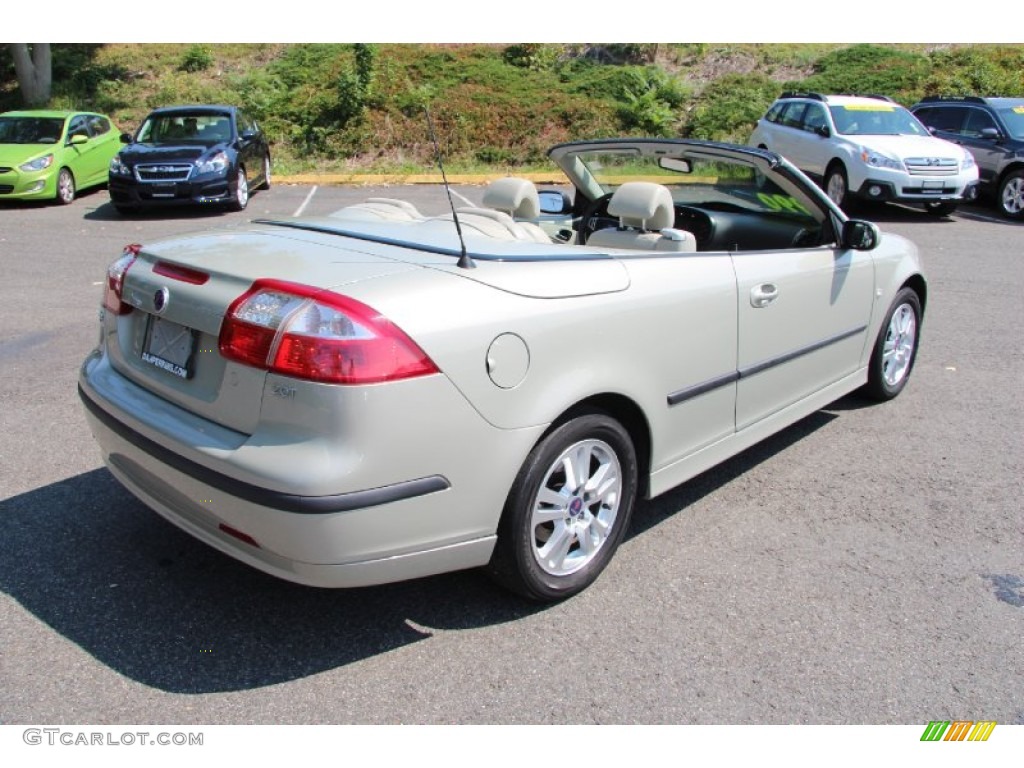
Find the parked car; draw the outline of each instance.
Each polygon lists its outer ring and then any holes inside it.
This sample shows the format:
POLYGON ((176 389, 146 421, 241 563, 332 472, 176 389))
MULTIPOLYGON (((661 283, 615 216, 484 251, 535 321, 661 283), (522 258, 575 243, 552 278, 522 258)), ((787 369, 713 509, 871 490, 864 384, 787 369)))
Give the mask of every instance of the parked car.
POLYGON ((75 199, 77 190, 107 183, 107 166, 119 147, 117 130, 110 119, 104 115, 88 112, 49 110, 28 110, 0 113, 0 199, 51 200, 67 205, 75 199))
POLYGON ((512 177, 494 182, 482 193, 485 206, 425 217, 408 201, 376 197, 324 217, 255 221, 245 228, 182 236, 129 247, 108 267, 99 345, 82 364, 78 386, 88 421, 112 474, 144 502, 195 537, 261 570, 298 583, 334 587, 367 585, 483 565, 507 587, 535 600, 560 600, 588 586, 605 567, 625 533, 637 497, 655 497, 859 387, 875 399, 893 399, 905 388, 914 364, 928 292, 915 246, 866 222, 848 219, 806 176, 777 154, 749 147, 685 140, 626 139, 561 144, 548 153, 576 188, 572 197, 512 177), (534 223, 542 213, 558 243, 534 223))
POLYGON ((968 96, 964 97, 928 97, 912 107, 913 113, 934 135, 965 147, 972 153, 978 166, 981 193, 995 200, 996 205, 1005 216, 1015 219, 1024 218, 1024 98, 990 98, 968 96))
POLYGON ((251 190, 269 188, 271 181, 271 155, 267 140, 256 122, 236 107, 217 105, 168 107, 155 110, 144 121, 134 136, 123 134, 121 140, 127 145, 109 162, 109 189, 112 202, 119 212, 128 213, 155 206, 191 204, 227 206, 235 210, 243 210, 247 206, 251 190))
POLYGON ((933 137, 911 112, 887 98, 786 92, 778 99, 759 122, 749 140, 751 145, 769 149, 783 155, 822 185, 831 199, 838 205, 849 208, 857 201, 921 203, 929 214, 945 216, 953 212, 978 179, 978 170, 972 155, 955 144, 933 137))

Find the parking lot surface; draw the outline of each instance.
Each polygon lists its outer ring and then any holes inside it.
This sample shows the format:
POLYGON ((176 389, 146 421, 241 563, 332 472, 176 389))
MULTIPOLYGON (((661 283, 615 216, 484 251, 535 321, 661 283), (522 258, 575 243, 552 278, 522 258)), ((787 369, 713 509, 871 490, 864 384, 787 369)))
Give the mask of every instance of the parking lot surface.
MULTIPOLYGON (((605 575, 585 593, 554 607, 538 607, 511 597, 475 571, 346 592, 287 584, 233 561, 174 528, 133 498, 103 468, 76 395, 77 367, 97 340, 101 281, 124 245, 192 230, 241 227, 254 217, 325 213, 372 195, 409 197, 426 213, 442 213, 449 205, 439 187, 374 188, 275 184, 240 213, 170 211, 124 218, 112 210, 105 190, 84 195, 69 206, 0 205, 0 425, 0 723, 921 723, 960 719, 1024 723, 1024 513, 1024 427, 1021 287, 1024 283, 1024 228, 973 205, 942 221, 907 207, 872 208, 861 214, 919 244, 931 282, 921 349, 911 383, 899 399, 880 406, 849 396, 702 476, 638 508, 630 533, 605 575)), ((479 201, 483 188, 462 186, 455 193, 479 201)))

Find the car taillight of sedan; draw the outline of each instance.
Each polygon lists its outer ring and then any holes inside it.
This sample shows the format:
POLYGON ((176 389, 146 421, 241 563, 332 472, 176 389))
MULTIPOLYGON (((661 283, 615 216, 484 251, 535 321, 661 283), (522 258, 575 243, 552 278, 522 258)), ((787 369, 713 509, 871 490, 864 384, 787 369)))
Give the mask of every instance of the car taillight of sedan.
POLYGON ((400 329, 372 308, 346 296, 300 284, 268 279, 258 281, 229 307, 219 337, 220 352, 225 358, 283 375, 314 381, 352 385, 392 381, 438 373, 437 367, 421 348, 400 329))

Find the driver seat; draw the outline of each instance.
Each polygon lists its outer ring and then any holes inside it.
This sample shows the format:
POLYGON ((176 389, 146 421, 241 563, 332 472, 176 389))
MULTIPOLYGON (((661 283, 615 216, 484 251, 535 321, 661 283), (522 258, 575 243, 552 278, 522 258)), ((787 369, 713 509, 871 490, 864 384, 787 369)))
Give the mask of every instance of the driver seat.
POLYGON ((619 218, 619 227, 599 230, 592 233, 587 240, 587 245, 621 249, 684 252, 693 252, 697 250, 696 239, 692 233, 672 228, 675 218, 674 204, 668 187, 648 182, 626 182, 617 188, 610 199, 607 207, 608 215, 619 218))

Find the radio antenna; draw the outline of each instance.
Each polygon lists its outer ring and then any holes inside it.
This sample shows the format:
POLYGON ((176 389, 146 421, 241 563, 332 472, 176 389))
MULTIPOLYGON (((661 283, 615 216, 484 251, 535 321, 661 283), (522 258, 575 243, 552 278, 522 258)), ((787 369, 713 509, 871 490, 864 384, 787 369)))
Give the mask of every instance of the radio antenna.
POLYGON ((444 170, 440 150, 429 110, 425 105, 424 109, 430 134, 435 150, 436 160, 440 169, 449 204, 453 215, 453 219, 459 239, 461 256, 457 264, 460 268, 469 269, 476 268, 476 264, 468 254, 460 224, 452 198, 452 194, 444 170))

